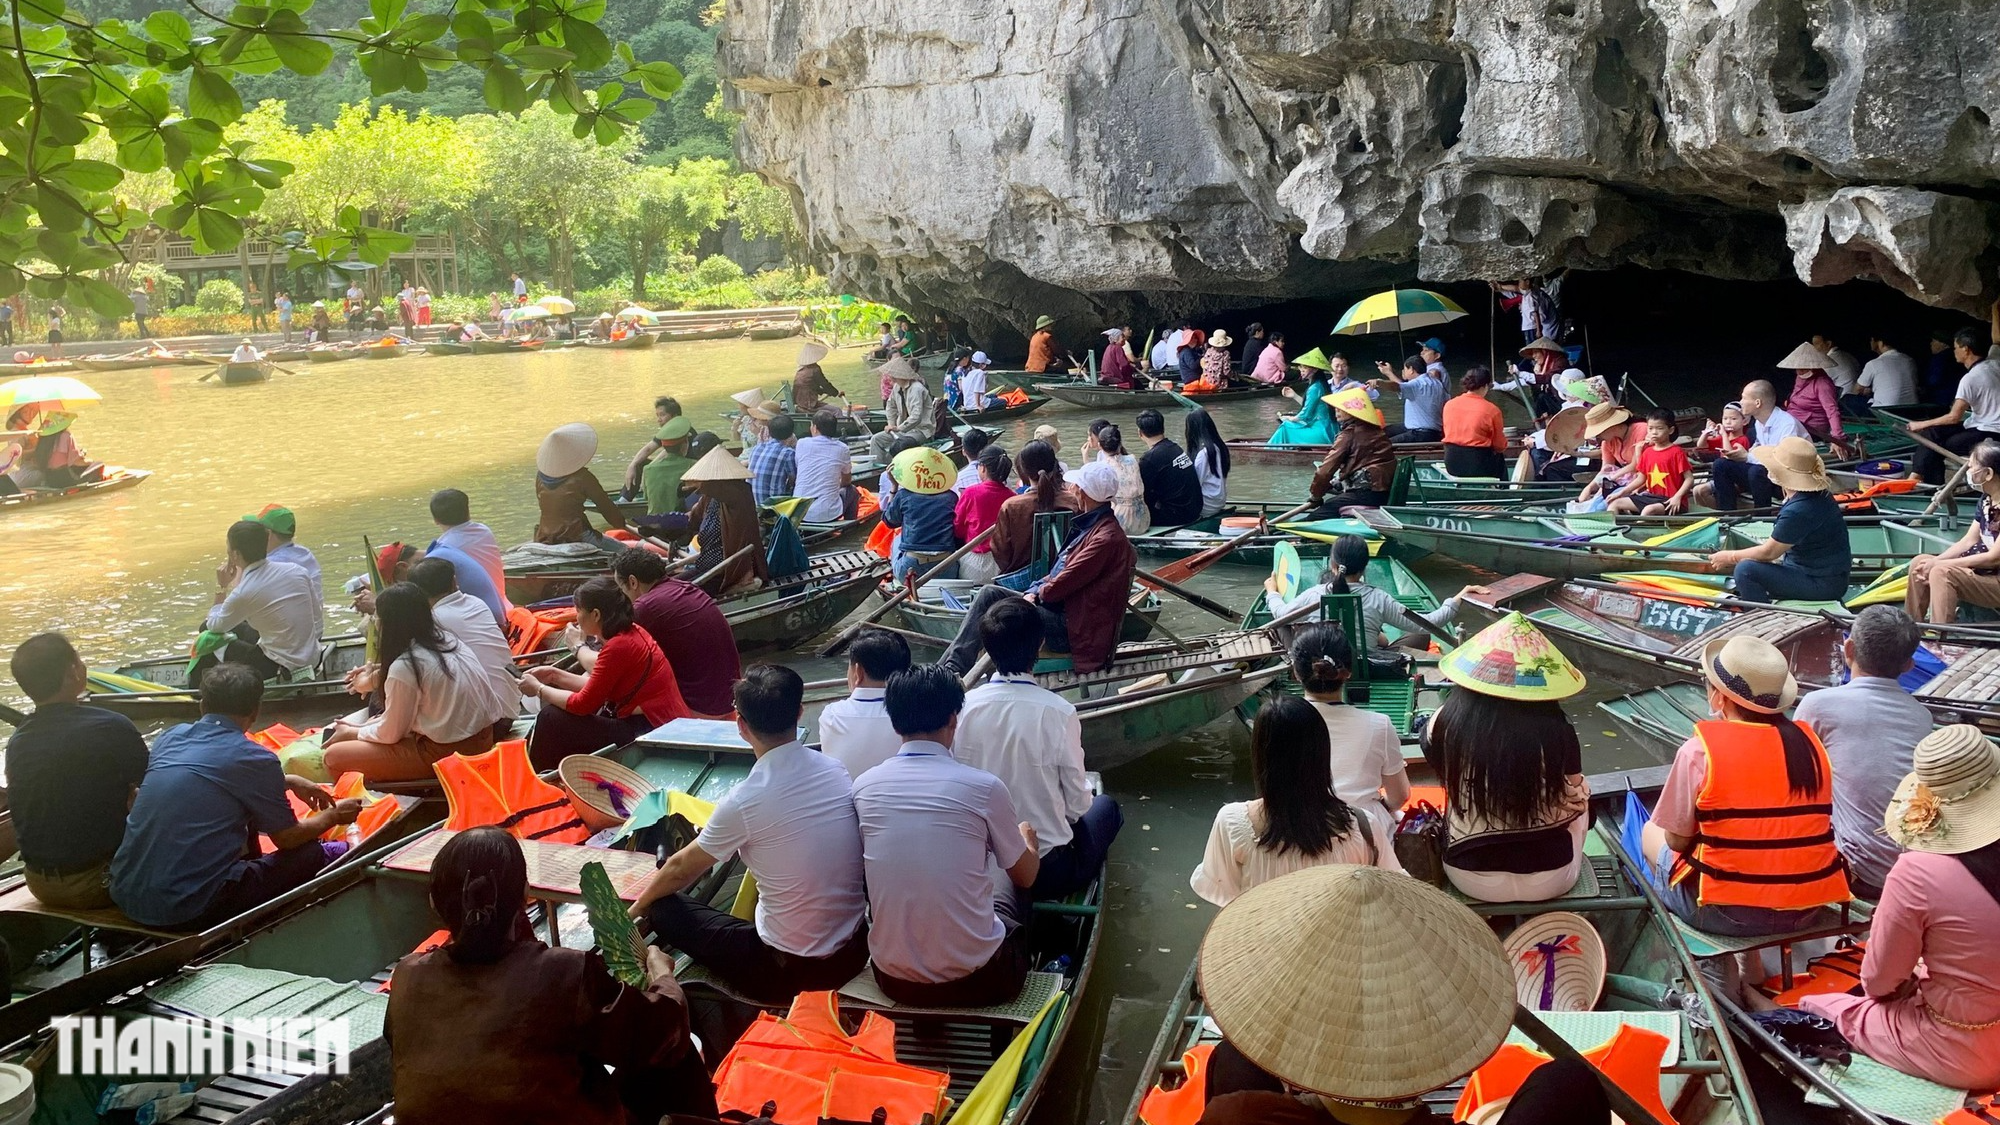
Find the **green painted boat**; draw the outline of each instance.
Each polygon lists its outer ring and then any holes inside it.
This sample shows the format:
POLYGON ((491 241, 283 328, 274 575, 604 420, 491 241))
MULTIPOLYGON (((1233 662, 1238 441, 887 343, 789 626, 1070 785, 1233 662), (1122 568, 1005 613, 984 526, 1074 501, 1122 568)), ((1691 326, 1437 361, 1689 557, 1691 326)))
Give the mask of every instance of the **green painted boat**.
POLYGON ((410 345, 398 343, 385 344, 381 343, 365 344, 357 350, 363 359, 380 360, 401 358, 410 354, 410 345))
MULTIPOLYGON (((914 598, 903 600, 893 611, 911 645, 940 655, 962 627, 968 608, 978 592, 979 583, 953 579, 937 579, 925 584, 914 598)), ((1163 607, 1159 595, 1142 587, 1134 586, 1135 602, 1130 603, 1121 625, 1119 640, 1126 642, 1142 641, 1151 636, 1163 607)), ((877 593, 886 602, 895 592, 885 585, 877 593)))
MULTIPOLYGON (((1500 930, 1510 930, 1537 914, 1566 910, 1586 917, 1603 941, 1610 976, 1593 1012, 1536 1012, 1546 1025, 1581 1052, 1607 1042, 1622 1022, 1666 1035, 1674 1047, 1659 1075, 1659 1097, 1679 1125, 1763 1125, 1736 1043, 1727 1035, 1717 1002, 1672 919, 1648 892, 1619 851, 1611 824, 1601 818, 1584 844, 1588 871, 1568 896, 1539 903, 1494 904, 1460 900, 1500 930)), ((1198 966, 1192 964, 1145 1061, 1137 1069, 1141 1077, 1122 1119, 1129 1125, 1141 1125, 1141 1109, 1153 1088, 1174 1089, 1188 1077, 1183 1057, 1199 1045, 1219 1043, 1222 1034, 1205 1010, 1199 988, 1198 966)), ((1464 1089, 1463 1080, 1424 1095, 1426 1106, 1448 1121, 1464 1089)), ((1625 794, 1621 785, 1595 804, 1600 816, 1614 815, 1625 794)), ((1534 1047, 1517 1026, 1508 1041, 1534 1047)))
MULTIPOLYGON (((510 603, 532 605, 569 595, 590 578, 610 574, 612 556, 600 551, 588 551, 560 562, 540 564, 509 564, 504 567, 505 592, 510 603)), ((800 523, 801 542, 808 548, 837 546, 861 541, 880 519, 879 512, 866 517, 829 523, 800 523)), ((643 500, 621 502, 620 507, 628 519, 644 514, 645 505, 643 500)), ((770 524, 778 517, 766 512, 767 543, 770 524)))
POLYGON ((433 356, 458 356, 473 354, 473 347, 467 343, 438 341, 425 345, 425 354, 433 356))
POLYGON ((0 514, 23 509, 72 500, 76 500, 133 487, 150 478, 153 471, 107 466, 99 478, 65 488, 51 489, 30 489, 0 496, 0 514))
POLYGON ((356 345, 344 344, 342 345, 326 345, 313 348, 308 355, 308 361, 315 363, 327 363, 344 361, 358 358, 360 349, 356 345))
POLYGON ((577 342, 576 346, 597 350, 634 350, 652 347, 656 341, 656 336, 645 332, 638 332, 619 340, 588 340, 577 342))
MULTIPOLYGON (((1036 384, 1035 390, 1068 404, 1097 410, 1130 413, 1147 408, 1177 408, 1184 405, 1174 392, 1145 389, 1125 389, 1088 383, 1043 383, 1036 384)), ((1243 387, 1188 397, 1198 402, 1210 404, 1253 400, 1277 397, 1286 384, 1272 384, 1243 387)))
POLYGON ((1082 725, 1087 768, 1106 771, 1123 766, 1224 716, 1285 674, 1283 646, 1266 630, 1219 633, 1189 641, 1186 650, 1164 640, 1120 644, 1110 665, 1095 672, 1080 674, 1063 667, 1037 668, 1037 682, 1075 702, 1082 725))
POLYGON ((541 346, 539 341, 510 338, 493 338, 481 337, 468 342, 473 355, 489 355, 518 354, 539 351, 541 346))
MULTIPOLYGON (((1621 517, 1604 514, 1565 516, 1549 513, 1516 513, 1474 509, 1392 507, 1356 510, 1356 516, 1391 543, 1388 550, 1406 559, 1436 552, 1472 566, 1502 574, 1533 573, 1565 579, 1644 570, 1710 573, 1708 556, 1718 550, 1752 547, 1769 537, 1771 521, 1740 516, 1621 517)), ((1878 516, 1853 516, 1848 519, 1856 579, 1871 578, 1921 552, 1935 553, 1956 541, 1964 522, 1941 516, 1894 519, 1878 516)))
POLYGON ((268 381, 272 373, 272 366, 266 359, 252 362, 228 362, 220 365, 217 369, 219 381, 224 385, 238 385, 268 381))
MULTIPOLYGON (((324 639, 321 658, 304 681, 266 684, 259 715, 267 721, 322 720, 353 709, 358 700, 348 689, 344 676, 366 663, 366 645, 358 633, 324 639)), ((178 655, 141 660, 112 669, 115 676, 157 685, 154 690, 116 690, 108 681, 96 680, 83 702, 120 713, 139 725, 190 722, 200 717, 199 700, 189 688, 188 656, 178 655)))
POLYGON ((798 649, 839 622, 865 602, 889 575, 890 563, 869 551, 847 551, 816 556, 806 571, 778 581, 765 588, 725 599, 720 603, 743 657, 798 649))

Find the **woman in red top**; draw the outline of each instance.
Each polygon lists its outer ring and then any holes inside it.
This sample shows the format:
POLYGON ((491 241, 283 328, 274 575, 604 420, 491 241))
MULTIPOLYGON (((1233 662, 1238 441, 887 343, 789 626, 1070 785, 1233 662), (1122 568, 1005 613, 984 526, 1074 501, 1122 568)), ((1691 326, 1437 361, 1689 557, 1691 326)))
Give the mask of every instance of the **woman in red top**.
POLYGON ((1463 393, 1446 403, 1442 411, 1444 439, 1444 467, 1452 476, 1474 478, 1503 478, 1508 474, 1504 456, 1507 445, 1502 410, 1487 399, 1493 381, 1490 368, 1474 365, 1462 378, 1463 393))
POLYGON ((604 642, 587 676, 544 666, 529 670, 520 680, 522 695, 540 699, 541 708, 530 737, 530 756, 537 769, 555 768, 566 755, 591 753, 608 745, 622 745, 671 720, 693 715, 680 693, 672 667, 650 634, 634 624, 631 603, 612 577, 600 576, 585 583, 574 595, 578 626, 586 637, 604 642))
MULTIPOLYGON (((954 513, 954 534, 961 543, 969 543, 980 534, 997 523, 1001 507, 1014 495, 1005 482, 1012 470, 1012 460, 1005 451, 996 446, 989 446, 978 459, 979 481, 964 490, 957 501, 954 513)), ((996 557, 993 553, 993 540, 988 541, 972 548, 960 561, 960 578, 982 583, 995 579, 1000 572, 996 557)))

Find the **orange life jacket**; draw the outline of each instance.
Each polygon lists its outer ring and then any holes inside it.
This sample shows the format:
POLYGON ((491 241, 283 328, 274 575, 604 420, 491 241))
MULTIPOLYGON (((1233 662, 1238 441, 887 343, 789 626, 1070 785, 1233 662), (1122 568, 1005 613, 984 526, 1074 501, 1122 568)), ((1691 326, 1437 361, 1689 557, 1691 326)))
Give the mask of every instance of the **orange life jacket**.
POLYGON ((925 1115, 942 1116, 948 1075, 894 1061, 894 1022, 872 1012, 865 1016, 859 1030, 850 1036, 839 1023, 834 992, 799 993, 786 1019, 763 1013, 732 1048, 714 1075, 718 1108, 757 1116, 770 1103, 777 1125, 816 1125, 821 1118, 866 1121, 880 1108, 886 1125, 916 1125, 925 1115))
MULTIPOLYGON (((1660 1093, 1660 1068, 1668 1043, 1665 1035, 1623 1024, 1609 1042, 1580 1054, 1662 1123, 1676 1124, 1663 1102, 1660 1093)), ((1512 1043, 1505 1044, 1470 1076, 1450 1119, 1467 1122, 1484 1104, 1515 1095, 1535 1069, 1550 1061, 1548 1056, 1512 1043)))
POLYGON ((1183 1054, 1183 1081, 1171 1091, 1154 1084, 1141 1104, 1139 1118, 1142 1125, 1196 1125, 1205 1111, 1206 1097, 1206 1068, 1216 1043, 1206 1042, 1195 1046, 1183 1054))
POLYGON ((1759 987, 1781 1007, 1795 1007, 1807 996, 1849 993, 1860 985, 1862 968, 1865 956, 1865 943, 1843 944, 1825 955, 1809 960, 1805 977, 1795 977, 1793 987, 1786 988, 1782 975, 1770 977, 1759 987))
POLYGON ((495 824, 520 839, 580 845, 591 835, 563 790, 538 778, 530 763, 524 740, 515 739, 497 743, 492 750, 480 755, 447 755, 432 764, 443 787, 449 807, 445 828, 454 831, 495 824))
POLYGON ((506 628, 511 654, 518 656, 545 651, 556 646, 556 641, 566 625, 575 620, 574 606, 536 611, 520 605, 511 605, 507 617, 506 628))
POLYGON ((1842 902, 1851 897, 1843 861, 1835 845, 1831 821, 1832 768, 1816 734, 1801 723, 1818 759, 1819 789, 1801 798, 1790 791, 1780 733, 1775 726, 1759 722, 1703 721, 1695 726, 1708 757, 1707 778, 1696 800, 1696 842, 1677 867, 1673 882, 1695 877, 1698 904, 1752 906, 1791 911, 1842 902))

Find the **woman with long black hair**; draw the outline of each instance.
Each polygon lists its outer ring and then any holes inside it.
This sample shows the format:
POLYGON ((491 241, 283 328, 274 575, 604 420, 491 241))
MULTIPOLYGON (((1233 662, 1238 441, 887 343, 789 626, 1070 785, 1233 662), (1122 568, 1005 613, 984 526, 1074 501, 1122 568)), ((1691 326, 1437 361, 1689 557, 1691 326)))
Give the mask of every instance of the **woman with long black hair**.
POLYGON ((1488 902, 1533 902, 1559 897, 1575 885, 1582 860, 1590 789, 1582 771, 1580 740, 1558 701, 1583 690, 1584 677, 1525 617, 1513 612, 1445 655, 1439 669, 1457 686, 1425 729, 1422 752, 1446 789, 1448 839, 1443 861, 1449 881, 1468 897, 1488 902))
POLYGON ((1347 703, 1344 690, 1353 668, 1353 653, 1345 633, 1337 626, 1317 622, 1297 629, 1288 653, 1293 678, 1326 726, 1331 749, 1332 782, 1336 795, 1348 805, 1378 820, 1386 832, 1394 832, 1397 815, 1412 793, 1396 730, 1388 717, 1347 703))
POLYGON ((1832 766, 1815 732, 1785 715, 1797 698, 1797 685, 1782 651, 1765 639, 1741 636, 1711 641, 1701 656, 1713 718, 1695 724, 1695 734, 1679 749, 1641 841, 1667 908, 1699 930, 1729 936, 1757 936, 1789 932, 1810 925, 1823 906, 1848 901, 1851 891, 1832 831, 1832 766))
POLYGON ((667 957, 655 947, 647 949, 648 986, 636 989, 613 978, 597 951, 547 947, 536 938, 524 911, 528 887, 525 858, 520 843, 498 827, 479 827, 457 834, 441 848, 432 867, 430 902, 451 936, 441 947, 405 957, 395 968, 384 1032, 391 1043, 396 1119, 408 1125, 477 1121, 499 1125, 534 1125, 555 1121, 597 1125, 655 1122, 668 1113, 715 1117, 714 1093, 689 1036, 686 1003, 667 957))
POLYGON ((1218 812, 1202 860, 1191 877, 1191 887, 1206 900, 1221 906, 1253 887, 1300 869, 1328 864, 1362 864, 1402 872, 1382 823, 1345 804, 1335 791, 1327 726, 1310 703, 1290 696, 1279 696, 1261 706, 1252 733, 1252 769, 1258 797, 1225 805, 1218 812))
POLYGON ((1022 447, 1016 459, 1015 470, 1024 491, 1001 504, 991 549, 999 573, 1005 575, 1029 565, 1034 557, 1033 527, 1035 514, 1064 510, 1075 512, 1080 506, 1073 492, 1066 486, 1063 473, 1054 448, 1047 441, 1033 440, 1022 447))
POLYGON ((673 719, 694 714, 682 698, 673 669, 650 633, 634 624, 632 604, 612 577, 601 576, 588 580, 574 595, 578 627, 586 639, 603 642, 586 676, 545 665, 528 670, 518 682, 523 695, 538 698, 542 704, 530 740, 531 759, 538 769, 554 768, 568 755, 590 753, 608 745, 621 745, 673 719))
POLYGON ((1211 416, 1204 408, 1187 411, 1184 424, 1184 450, 1193 462, 1202 492, 1201 519, 1208 519, 1219 515, 1227 507, 1227 482, 1231 467, 1229 451, 1211 416))
POLYGON ((369 781, 423 780, 432 777, 431 763, 447 755, 483 753, 493 745, 493 727, 510 701, 499 699, 492 678, 472 650, 445 635, 434 620, 428 595, 412 582, 396 582, 375 598, 375 617, 380 631, 379 664, 356 683, 369 688, 370 707, 335 723, 324 735, 324 765, 331 776, 358 770, 369 781))

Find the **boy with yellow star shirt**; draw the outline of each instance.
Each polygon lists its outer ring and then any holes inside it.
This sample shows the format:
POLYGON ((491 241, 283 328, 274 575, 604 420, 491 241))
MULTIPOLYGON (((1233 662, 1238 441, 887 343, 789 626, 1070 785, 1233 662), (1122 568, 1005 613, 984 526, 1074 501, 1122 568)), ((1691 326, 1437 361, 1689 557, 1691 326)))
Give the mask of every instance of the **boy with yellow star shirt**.
POLYGON ((1686 509, 1692 485, 1691 465, 1685 450, 1676 443, 1677 432, 1673 414, 1664 410, 1654 410, 1647 417, 1647 441, 1634 458, 1631 479, 1609 497, 1608 510, 1613 513, 1651 515, 1683 513, 1686 509))

